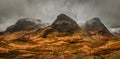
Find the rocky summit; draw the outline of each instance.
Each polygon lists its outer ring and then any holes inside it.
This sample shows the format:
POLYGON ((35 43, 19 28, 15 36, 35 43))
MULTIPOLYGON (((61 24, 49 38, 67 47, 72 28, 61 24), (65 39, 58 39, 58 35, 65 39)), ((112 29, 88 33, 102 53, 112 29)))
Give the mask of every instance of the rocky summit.
POLYGON ((106 27, 101 21, 99 18, 95 17, 96 18, 92 18, 92 19, 87 21, 85 25, 85 30, 95 39, 105 40, 114 39, 116 37, 114 36, 113 35, 106 27))
POLYGON ((73 31, 79 29, 79 27, 77 23, 71 18, 64 14, 59 14, 61 15, 57 16, 57 19, 53 22, 51 26, 59 31, 65 32, 69 31, 73 31))
POLYGON ((12 25, 7 28, 5 32, 14 32, 23 30, 27 30, 40 29, 38 28, 42 27, 41 20, 37 19, 23 18, 21 19, 19 19, 15 25, 12 25))
POLYGON ((120 44, 120 39, 112 35, 105 26, 100 20, 99 18, 94 18, 86 22, 86 24, 85 29, 81 27, 79 27, 75 21, 71 18, 64 14, 60 14, 55 21, 51 25, 41 28, 41 24, 40 26, 37 25, 42 23, 40 22, 42 21, 35 19, 25 18, 18 20, 18 21, 15 25, 11 26, 6 30, 8 32, 0 32, 0 59, 120 59, 120 58, 114 58, 115 56, 119 56, 120 44), (39 29, 37 30, 33 30, 37 28, 39 29), (39 23, 36 23, 37 21, 39 23), (6 33, 9 32, 11 33, 6 33), (33 21, 31 21, 32 19, 33 21), (36 22, 35 21, 36 20, 36 22))
MULTIPOLYGON (((50 37, 60 37, 72 35, 76 33, 77 31, 82 32, 86 32, 81 29, 80 28, 78 25, 73 19, 68 16, 64 14, 59 14, 61 15, 58 15, 56 20, 49 26, 44 28, 43 31, 43 36, 41 36, 45 38, 50 37)), ((80 33, 85 35, 87 34, 85 33, 80 33)))
POLYGON ((95 28, 100 28, 106 30, 104 31, 108 31, 104 24, 101 22, 99 18, 95 17, 96 18, 92 18, 92 19, 87 21, 86 24, 86 30, 93 30, 95 28))

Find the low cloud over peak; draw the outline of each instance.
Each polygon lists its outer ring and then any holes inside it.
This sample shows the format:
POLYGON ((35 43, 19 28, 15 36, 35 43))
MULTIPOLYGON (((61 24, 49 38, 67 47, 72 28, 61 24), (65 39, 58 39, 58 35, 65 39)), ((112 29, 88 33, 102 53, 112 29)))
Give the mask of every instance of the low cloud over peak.
POLYGON ((75 19, 75 21, 79 22, 77 23, 82 23, 94 17, 98 17, 102 19, 101 20, 105 23, 105 25, 109 27, 110 26, 119 25, 120 19, 119 21, 120 17, 120 11, 119 13, 120 7, 120 0, 0 0, 0 26, 1 30, 3 30, 8 27, 8 26, 13 24, 20 18, 38 18, 42 20, 43 22, 47 22, 51 23, 56 19, 57 15, 62 14, 60 13, 64 13, 75 19))

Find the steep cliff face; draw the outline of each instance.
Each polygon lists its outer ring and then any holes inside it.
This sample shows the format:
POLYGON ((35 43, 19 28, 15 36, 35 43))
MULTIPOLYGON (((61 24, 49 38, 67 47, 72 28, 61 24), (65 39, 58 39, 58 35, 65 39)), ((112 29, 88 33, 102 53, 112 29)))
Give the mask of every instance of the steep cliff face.
POLYGON ((5 32, 14 32, 24 30, 29 30, 38 29, 42 27, 44 25, 41 24, 41 20, 37 19, 23 18, 24 19, 19 19, 15 25, 12 25, 7 28, 5 32))
POLYGON ((42 36, 43 35, 42 37, 46 38, 47 37, 61 37, 70 36, 74 36, 75 38, 75 34, 78 38, 79 39, 84 39, 89 40, 90 38, 89 39, 89 34, 84 30, 78 26, 78 25, 73 19, 68 16, 64 14, 59 14, 61 15, 58 15, 56 20, 49 26, 43 29, 42 33, 43 32, 42 36))
POLYGON ((59 31, 65 32, 68 31, 72 31, 80 29, 79 28, 78 24, 71 18, 64 14, 59 14, 61 15, 57 16, 57 19, 53 22, 51 26, 59 31))
POLYGON ((37 23, 33 21, 29 21, 31 20, 30 18, 20 19, 16 24, 9 27, 8 28, 6 31, 7 32, 0 32, 0 58, 7 59, 37 59, 69 59, 74 58, 76 59, 81 58, 85 59, 87 58, 98 59, 102 57, 103 57, 103 59, 110 54, 120 50, 120 41, 115 39, 117 38, 111 34, 105 26, 100 20, 99 18, 94 18, 86 22, 86 26, 82 26, 86 28, 84 30, 83 28, 78 26, 76 22, 71 18, 64 14, 60 14, 55 21, 50 25, 46 27, 42 28, 41 27, 42 25, 40 20, 37 20, 38 23, 37 23), (37 28, 39 30, 33 30, 37 28), (113 40, 114 39, 116 40, 113 40))
POLYGON ((85 30, 92 36, 92 38, 100 40, 105 40, 116 39, 116 38, 106 27, 100 20, 100 19, 96 17, 86 22, 85 26, 85 30))

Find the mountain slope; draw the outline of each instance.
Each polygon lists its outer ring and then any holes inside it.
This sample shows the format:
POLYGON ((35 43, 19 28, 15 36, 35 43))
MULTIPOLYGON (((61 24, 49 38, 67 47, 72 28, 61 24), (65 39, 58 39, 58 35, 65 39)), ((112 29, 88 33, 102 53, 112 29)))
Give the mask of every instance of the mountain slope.
POLYGON ((68 31, 72 31, 80 29, 79 28, 78 24, 71 18, 64 14, 60 14, 57 18, 52 24, 51 26, 56 29, 60 31, 64 31, 62 32, 66 31, 64 32, 68 31))
POLYGON ((56 20, 49 26, 44 28, 41 30, 42 34, 42 37, 45 38, 58 37, 62 37, 71 36, 78 37, 78 39, 86 40, 90 40, 88 41, 92 40, 89 36, 89 35, 86 31, 79 27, 77 23, 71 18, 68 16, 64 14, 59 14, 61 15, 58 15, 56 20))
POLYGON ((88 32, 92 37, 93 38, 97 40, 105 40, 103 41, 108 40, 113 40, 117 38, 117 37, 114 36, 105 26, 100 20, 100 19, 96 17, 97 18, 94 18, 86 22, 85 28, 86 32, 87 30, 88 32))
POLYGON ((38 29, 44 26, 43 25, 41 22, 41 20, 37 19, 23 18, 21 19, 19 19, 16 23, 15 25, 12 25, 7 28, 5 32, 14 32, 24 30, 31 30, 38 29))
MULTIPOLYGON (((41 27, 36 30, 35 29, 34 22, 31 23, 31 22, 24 20, 17 23, 19 23, 24 26, 19 26, 23 28, 18 29, 18 28, 16 27, 18 30, 19 31, 8 32, 10 33, 6 32, 3 35, 1 32, 0 39, 0 58, 9 59, 76 59, 81 58, 79 59, 89 58, 93 58, 100 59, 101 55, 103 58, 112 53, 116 51, 120 50, 119 41, 118 41, 114 38, 115 40, 112 41, 112 37, 114 37, 107 29, 101 21, 95 18, 94 20, 91 20, 86 23, 86 28, 85 30, 78 26, 76 22, 71 18, 68 16, 64 14, 60 14, 55 21, 50 25, 46 27, 42 28, 41 27), (31 25, 32 27, 34 29, 31 29, 31 25), (30 26, 30 28, 26 27, 29 26, 30 26), (108 39, 110 40, 105 40, 108 39), (26 24, 23 24, 24 23, 26 24)), ((14 26, 10 28, 15 28, 13 27, 17 25, 14 25, 14 26)))

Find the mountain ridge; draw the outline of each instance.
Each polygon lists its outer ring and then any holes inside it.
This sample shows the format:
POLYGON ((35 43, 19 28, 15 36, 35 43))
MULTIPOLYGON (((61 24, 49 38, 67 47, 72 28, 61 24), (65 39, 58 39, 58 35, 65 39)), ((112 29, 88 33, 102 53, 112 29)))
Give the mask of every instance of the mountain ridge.
MULTIPOLYGON (((5 32, 3 35, 1 32, 0 39, 0 58, 11 59, 44 59, 71 59, 76 58, 74 59, 81 58, 94 58, 99 59, 102 57, 104 58, 109 55, 119 50, 120 50, 120 46, 119 44, 120 40, 117 39, 119 38, 113 38, 116 37, 112 35, 100 20, 99 18, 94 18, 86 23, 85 29, 82 29, 84 28, 78 26, 78 25, 73 19, 68 16, 64 14, 59 14, 57 18, 52 24, 42 28, 41 27, 36 30, 35 29, 29 30, 31 28, 27 28, 27 30, 23 30, 23 28, 18 31, 10 32, 11 33, 5 32), (71 27, 72 26, 74 27, 71 27)), ((32 26, 33 25, 26 25, 28 26, 32 26)), ((24 20, 21 21, 24 23, 24 20)), ((31 24, 31 22, 29 23, 31 24)), ((25 22, 26 24, 26 21, 25 22)), ((33 27, 34 29, 34 26, 33 27)), ((32 24, 33 24, 34 22, 32 24)))
POLYGON ((58 15, 56 20, 51 24, 52 27, 60 31, 64 31, 62 32, 67 31, 73 31, 79 29, 79 27, 77 23, 71 18, 68 16, 64 14, 59 14, 61 15, 58 15))
POLYGON ((94 17, 96 18, 92 18, 92 19, 87 21, 85 25, 85 29, 94 39, 98 39, 102 40, 106 39, 105 40, 117 39, 116 38, 107 28, 100 20, 98 17, 94 17))

